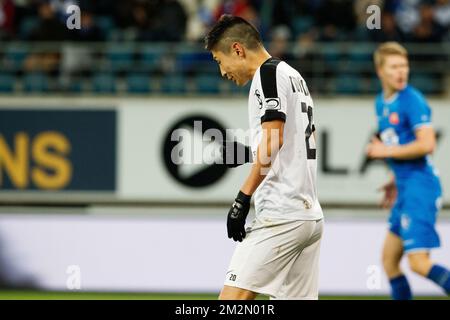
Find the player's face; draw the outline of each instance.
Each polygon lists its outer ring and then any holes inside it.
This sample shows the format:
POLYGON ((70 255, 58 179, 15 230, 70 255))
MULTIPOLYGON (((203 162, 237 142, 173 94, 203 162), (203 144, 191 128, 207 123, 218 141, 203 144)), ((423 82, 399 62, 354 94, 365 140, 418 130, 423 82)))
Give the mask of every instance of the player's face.
POLYGON ((251 78, 247 71, 245 59, 240 53, 233 50, 230 52, 228 54, 218 50, 212 50, 213 59, 218 63, 222 77, 224 77, 232 81, 239 86, 244 86, 251 78))
POLYGON ((389 55, 384 58, 384 63, 378 69, 378 75, 384 87, 387 87, 392 90, 397 91, 403 90, 406 86, 408 81, 409 70, 409 66, 407 58, 403 56, 399 55, 389 55))

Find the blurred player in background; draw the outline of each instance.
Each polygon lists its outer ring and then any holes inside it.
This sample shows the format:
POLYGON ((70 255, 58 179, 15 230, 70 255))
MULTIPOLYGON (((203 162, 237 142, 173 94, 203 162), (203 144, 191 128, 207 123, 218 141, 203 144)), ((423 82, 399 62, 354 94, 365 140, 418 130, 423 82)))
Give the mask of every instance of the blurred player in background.
POLYGON ((239 241, 231 261, 219 299, 254 299, 258 293, 281 299, 318 299, 318 262, 323 223, 323 216, 316 192, 316 170, 317 164, 314 138, 313 103, 304 80, 298 72, 286 63, 270 55, 263 46, 258 31, 244 19, 224 14, 205 38, 206 46, 219 66, 221 75, 241 86, 252 80, 249 96, 248 110, 251 133, 251 148, 254 158, 250 173, 241 188, 228 214, 227 223, 228 237, 239 241), (250 200, 254 193, 255 198, 256 218, 246 231, 245 222, 250 206, 250 200))
POLYGON ((445 293, 450 294, 450 270, 430 260, 430 249, 440 247, 440 241, 435 226, 438 212, 441 206, 442 197, 440 181, 430 159, 436 144, 435 132, 431 124, 431 110, 422 94, 407 83, 409 71, 408 57, 406 49, 396 42, 388 42, 381 45, 374 53, 374 60, 377 73, 382 85, 382 92, 376 98, 376 112, 379 130, 379 137, 374 137, 367 148, 367 155, 371 158, 386 159, 393 172, 393 176, 390 182, 383 186, 384 194, 382 206, 386 208, 392 208, 389 231, 386 237, 383 250, 383 265, 391 285, 393 299, 412 299, 412 294, 407 279, 400 268, 400 262, 404 254, 408 256, 409 265, 414 272, 433 281, 444 289, 445 293))

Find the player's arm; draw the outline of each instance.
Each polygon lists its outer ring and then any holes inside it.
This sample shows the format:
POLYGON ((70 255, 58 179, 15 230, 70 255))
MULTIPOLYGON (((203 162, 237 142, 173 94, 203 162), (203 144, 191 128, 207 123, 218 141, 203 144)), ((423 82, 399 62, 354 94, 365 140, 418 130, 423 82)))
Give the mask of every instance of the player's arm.
POLYGON ((275 120, 262 123, 262 128, 263 132, 261 141, 258 147, 256 161, 253 163, 251 171, 241 189, 242 192, 248 195, 252 195, 266 176, 279 150, 283 144, 283 139, 284 121, 280 120, 275 120))
POLYGON ((419 158, 434 152, 436 144, 436 137, 434 129, 430 126, 423 126, 415 130, 416 140, 408 144, 399 146, 392 146, 392 158, 397 159, 403 160, 419 158))
POLYGON ((253 162, 252 153, 250 147, 239 142, 233 140, 229 141, 227 140, 223 140, 221 151, 222 161, 223 164, 230 168, 234 168, 249 162, 253 162))
POLYGON ((430 126, 422 126, 415 130, 416 139, 412 142, 404 145, 390 146, 384 145, 377 137, 373 138, 367 149, 367 155, 372 158, 384 159, 385 158, 391 158, 401 160, 407 160, 419 158, 429 154, 433 153, 436 145, 436 137, 434 129, 430 126))
POLYGON ((257 150, 257 155, 252 167, 251 171, 240 190, 228 214, 227 225, 228 237, 236 241, 242 241, 246 237, 245 226, 245 221, 249 211, 251 197, 252 195, 264 179, 269 171, 283 143, 284 120, 277 120, 267 121, 262 123, 262 138, 257 150))
POLYGON ((394 204, 397 198, 397 189, 395 181, 395 177, 391 171, 389 181, 377 190, 383 192, 383 197, 381 201, 380 206, 384 209, 391 209, 394 204))

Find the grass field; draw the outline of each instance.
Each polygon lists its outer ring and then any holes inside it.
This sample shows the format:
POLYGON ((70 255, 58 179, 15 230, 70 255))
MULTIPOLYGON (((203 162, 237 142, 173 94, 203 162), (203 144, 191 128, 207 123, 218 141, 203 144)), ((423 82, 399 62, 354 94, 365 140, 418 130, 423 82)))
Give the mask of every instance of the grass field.
MULTIPOLYGON (((96 292, 51 292, 29 291, 0 291, 0 300, 216 300, 218 295, 209 293, 201 294, 164 293, 118 293, 96 292)), ((320 297, 321 300, 387 300, 390 298, 386 296, 329 296, 325 295, 320 297)), ((416 297, 416 299, 425 300, 446 300, 447 298, 443 296, 428 296, 426 297, 416 297)), ((264 296, 260 296, 257 300, 267 300, 268 298, 264 296)))

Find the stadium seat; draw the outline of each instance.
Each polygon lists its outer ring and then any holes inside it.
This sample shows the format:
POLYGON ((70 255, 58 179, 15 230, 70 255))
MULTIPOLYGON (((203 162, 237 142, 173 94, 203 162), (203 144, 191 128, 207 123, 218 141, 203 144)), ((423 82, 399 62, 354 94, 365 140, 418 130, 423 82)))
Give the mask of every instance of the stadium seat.
POLYGON ((116 83, 114 75, 110 73, 100 73, 95 75, 94 74, 92 81, 92 88, 94 92, 99 93, 115 93, 116 91, 116 83))
POLYGON ((177 70, 184 73, 195 71, 196 65, 196 53, 190 52, 181 52, 176 55, 176 70, 177 70))
POLYGON ((248 95, 249 93, 251 83, 249 81, 246 86, 242 87, 243 86, 238 86, 230 81, 226 80, 226 85, 227 83, 228 90, 231 94, 242 95, 248 95))
POLYGON ((322 49, 322 56, 327 66, 334 68, 337 68, 341 60, 341 54, 340 50, 336 45, 332 44, 326 44, 322 49))
POLYGON ((23 87, 25 92, 32 93, 43 93, 49 91, 49 79, 47 75, 43 73, 39 72, 35 72, 27 74, 23 77, 23 87))
POLYGON ((0 93, 9 93, 13 92, 14 88, 14 81, 15 81, 14 77, 10 74, 6 74, 0 73, 0 93))
POLYGON ((109 46, 106 50, 106 56, 108 60, 108 65, 110 66, 110 70, 115 71, 121 71, 128 70, 132 67, 133 63, 133 58, 134 52, 132 46, 125 46, 119 43, 113 44, 109 46))
POLYGON ((440 86, 440 82, 437 75, 421 73, 415 73, 417 74, 412 74, 410 78, 410 83, 425 94, 435 94, 440 92, 441 90, 440 86))
POLYGON ((363 89, 363 84, 361 81, 360 77, 357 76, 352 74, 342 74, 335 79, 335 89, 337 93, 342 94, 359 94, 363 89))
POLYGON ((294 18, 292 23, 294 31, 294 34, 298 36, 299 35, 308 32, 314 24, 314 21, 312 17, 303 16, 299 16, 299 17, 294 18))
POLYGON ((220 75, 219 70, 219 68, 217 64, 213 59, 211 54, 207 52, 202 52, 194 58, 196 59, 195 71, 201 73, 213 73, 219 75, 220 75))
POLYGON ((126 78, 127 92, 130 93, 148 93, 151 91, 150 80, 149 76, 144 74, 136 73, 132 73, 134 74, 129 74, 126 78))
POLYGON ((81 93, 83 90, 83 80, 81 79, 74 79, 72 80, 71 80, 68 87, 68 91, 72 93, 81 93))
POLYGON ((176 55, 175 59, 176 63, 176 69, 184 73, 196 73, 206 71, 203 69, 198 68, 201 66, 206 66, 206 68, 210 68, 215 63, 212 58, 211 54, 205 50, 201 47, 197 46, 185 45, 179 45, 176 49, 176 55))
POLYGON ((18 69, 22 68, 24 61, 28 54, 27 48, 25 46, 16 44, 12 44, 7 47, 5 51, 5 61, 7 66, 14 70, 18 70, 18 69))
POLYGON ((167 49, 163 46, 154 45, 150 45, 142 48, 141 52, 140 53, 139 67, 144 68, 144 70, 152 72, 160 67, 161 61, 161 59, 166 50, 167 49))
POLYGON ((372 94, 376 94, 380 92, 381 92, 381 84, 379 79, 375 76, 371 77, 367 80, 367 87, 366 92, 372 94))
POLYGON ((104 34, 105 39, 110 40, 115 29, 115 26, 113 18, 109 16, 96 16, 95 18, 95 22, 102 32, 103 36, 104 34))
POLYGON ((195 82, 196 88, 198 93, 205 93, 216 94, 221 92, 221 84, 222 84, 224 80, 222 79, 218 73, 216 74, 205 74, 199 75, 195 78, 195 82))
POLYGON ((375 49, 371 47, 363 46, 352 45, 348 50, 348 58, 353 62, 362 62, 371 63, 372 61, 372 56, 375 49))
POLYGON ((185 77, 181 75, 177 74, 172 74, 164 76, 161 82, 161 92, 166 93, 185 93, 187 90, 187 82, 185 77))
POLYGON ((359 42, 370 42, 369 31, 366 27, 367 26, 359 26, 353 31, 353 35, 352 35, 355 40, 359 42))

